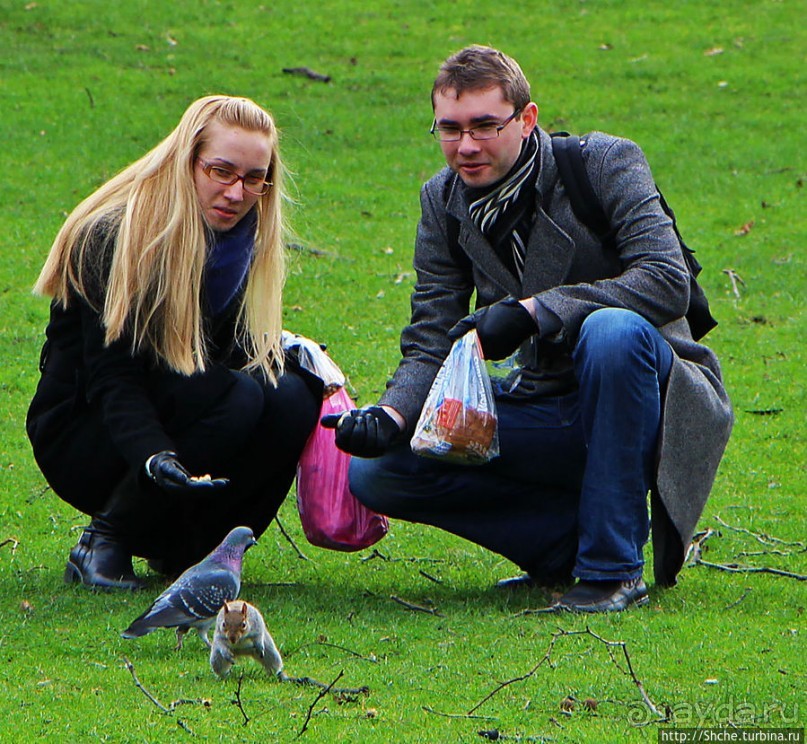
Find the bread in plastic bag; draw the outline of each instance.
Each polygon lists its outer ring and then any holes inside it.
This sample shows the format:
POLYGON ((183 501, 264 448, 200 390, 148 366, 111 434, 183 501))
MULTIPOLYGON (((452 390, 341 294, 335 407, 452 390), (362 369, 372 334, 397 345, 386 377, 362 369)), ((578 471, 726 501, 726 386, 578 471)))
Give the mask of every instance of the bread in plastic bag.
POLYGON ((471 330, 455 342, 436 376, 421 412, 411 443, 412 450, 415 454, 433 457, 464 464, 483 464, 498 456, 499 446, 496 407, 489 375, 484 362, 476 331, 471 330))

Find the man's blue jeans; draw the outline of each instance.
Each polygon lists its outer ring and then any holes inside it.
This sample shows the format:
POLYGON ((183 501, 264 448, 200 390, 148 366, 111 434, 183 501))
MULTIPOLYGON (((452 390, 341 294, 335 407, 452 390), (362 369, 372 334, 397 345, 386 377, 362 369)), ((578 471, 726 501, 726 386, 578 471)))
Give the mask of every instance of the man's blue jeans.
POLYGON ((564 396, 536 398, 525 402, 497 401, 501 456, 483 466, 463 466, 414 455, 406 442, 377 459, 351 459, 350 490, 367 506, 390 517, 437 526, 505 556, 543 584, 567 580, 572 575, 585 580, 626 580, 642 575, 643 549, 649 534, 647 495, 653 480, 663 392, 673 360, 672 349, 652 325, 634 312, 611 308, 595 311, 583 323, 573 357, 579 389, 564 396))

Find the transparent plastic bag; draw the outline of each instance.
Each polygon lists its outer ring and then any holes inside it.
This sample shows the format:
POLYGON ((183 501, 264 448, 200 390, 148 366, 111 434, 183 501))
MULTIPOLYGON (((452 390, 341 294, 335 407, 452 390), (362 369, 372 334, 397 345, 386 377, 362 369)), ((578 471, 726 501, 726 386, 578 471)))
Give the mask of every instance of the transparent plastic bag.
POLYGON ((433 457, 464 464, 482 464, 500 455, 496 408, 490 380, 475 330, 471 330, 455 342, 435 379, 425 402, 411 442, 411 449, 415 454, 433 457))
MULTIPOLYGON (((350 456, 336 447, 334 430, 325 428, 318 422, 308 440, 298 463, 297 474, 297 504, 303 530, 308 541, 314 546, 341 551, 355 551, 370 547, 386 535, 389 528, 388 519, 362 505, 350 491, 348 479, 350 456)), ((355 405, 344 387, 345 376, 318 343, 304 337, 284 332, 283 347, 296 349, 301 366, 323 379, 326 388, 319 417, 352 409, 355 405)))
POLYGON ((281 344, 284 350, 295 352, 301 366, 321 379, 324 385, 324 397, 328 396, 345 385, 346 380, 344 375, 320 344, 306 337, 283 330, 281 336, 281 344))

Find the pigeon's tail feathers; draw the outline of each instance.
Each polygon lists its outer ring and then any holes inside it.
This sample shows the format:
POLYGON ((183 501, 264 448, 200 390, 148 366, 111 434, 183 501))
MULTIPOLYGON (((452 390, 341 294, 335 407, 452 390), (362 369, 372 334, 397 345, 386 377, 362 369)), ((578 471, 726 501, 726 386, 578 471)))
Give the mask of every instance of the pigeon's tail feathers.
POLYGON ((141 637, 153 632, 156 628, 156 626, 151 625, 145 617, 144 615, 135 620, 121 633, 121 637, 127 639, 132 639, 141 637))

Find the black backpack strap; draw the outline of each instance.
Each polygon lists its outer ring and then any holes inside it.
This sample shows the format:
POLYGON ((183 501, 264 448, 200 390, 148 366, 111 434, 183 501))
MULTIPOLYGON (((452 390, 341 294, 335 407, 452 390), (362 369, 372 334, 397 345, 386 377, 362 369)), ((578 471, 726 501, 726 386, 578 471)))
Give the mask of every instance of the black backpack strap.
MULTIPOLYGON (((582 154, 586 141, 566 132, 551 133, 553 153, 561 181, 564 186, 575 216, 598 236, 605 247, 613 247, 615 233, 588 176, 582 154)), ((662 210, 669 216, 690 276, 690 305, 686 316, 694 339, 698 340, 716 326, 717 322, 711 314, 706 296, 696 279, 702 267, 681 236, 674 213, 661 192, 656 185, 662 210)))
POLYGON ((592 185, 583 161, 582 150, 586 141, 565 132, 556 132, 551 134, 553 153, 561 180, 564 186, 575 216, 605 242, 613 237, 610 222, 592 185))

